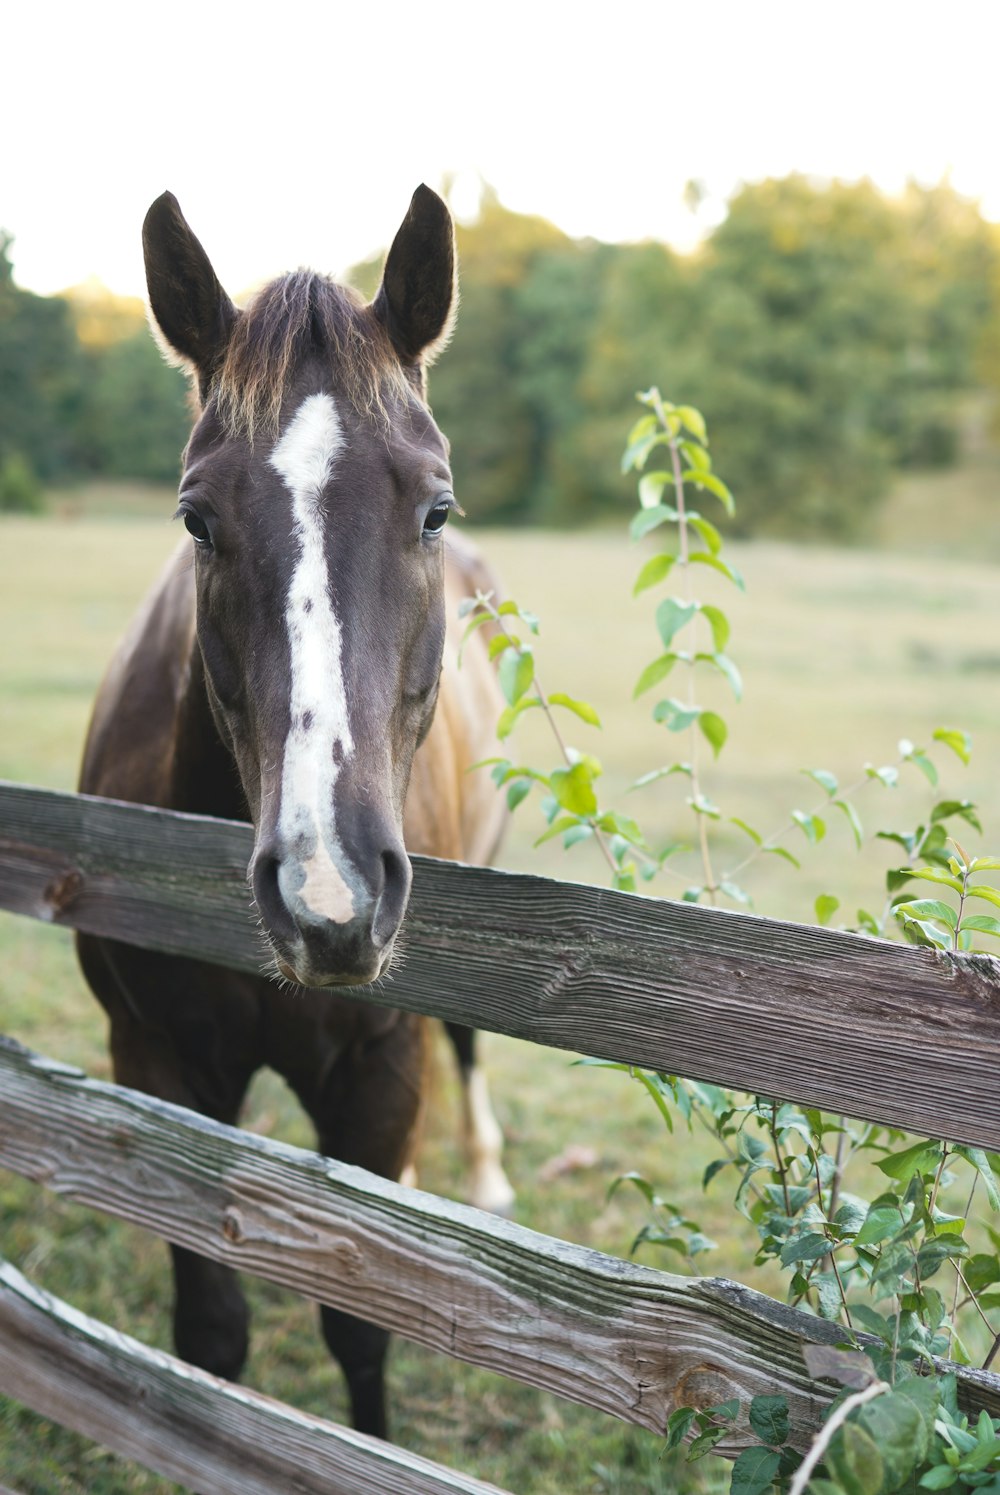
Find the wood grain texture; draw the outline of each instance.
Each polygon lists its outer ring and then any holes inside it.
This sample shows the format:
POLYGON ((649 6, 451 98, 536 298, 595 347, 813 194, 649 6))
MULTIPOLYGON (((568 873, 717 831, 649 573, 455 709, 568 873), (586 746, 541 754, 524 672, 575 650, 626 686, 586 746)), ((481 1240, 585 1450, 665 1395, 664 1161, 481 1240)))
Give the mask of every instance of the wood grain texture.
MULTIPOLYGON (((405 1189, 353 1167, 200 1118, 185 1110, 87 1077, 4 1040, 0 1042, 0 1164, 69 1198, 118 1216, 213 1258, 376 1321, 417 1342, 662 1433, 672 1407, 782 1392, 788 1395, 796 1440, 807 1442, 834 1390, 809 1379, 801 1356, 804 1344, 836 1342, 843 1331, 729 1281, 675 1276, 563 1242, 460 1204, 405 1189)), ((964 1400, 1000 1415, 1000 1376, 961 1373, 964 1400)), ((736 1453, 746 1440, 740 1431, 720 1452, 736 1453)))
POLYGON ((222 1380, 106 1327, 35 1287, 12 1266, 0 1260, 0 1392, 168 1478, 198 1490, 200 1495, 271 1495, 292 1490, 301 1495, 504 1495, 496 1486, 468 1478, 394 1446, 300 1412, 253 1391, 222 1380))
MULTIPOLYGON (((414 858, 414 890, 404 932, 405 961, 393 980, 378 990, 358 989, 356 996, 571 1050, 694 1077, 989 1148, 1000 1149, 1000 962, 988 956, 944 955, 831 931, 546 879, 414 858)), ((0 906, 148 947, 197 956, 248 971, 261 969, 260 943, 250 915, 245 875, 252 833, 243 825, 0 783, 0 906)))

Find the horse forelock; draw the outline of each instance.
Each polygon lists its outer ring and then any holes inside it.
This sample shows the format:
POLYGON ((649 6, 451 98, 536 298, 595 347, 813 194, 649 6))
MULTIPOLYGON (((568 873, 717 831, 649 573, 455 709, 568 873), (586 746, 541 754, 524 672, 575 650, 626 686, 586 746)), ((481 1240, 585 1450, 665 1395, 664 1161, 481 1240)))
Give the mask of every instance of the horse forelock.
POLYGON ((316 272, 301 269, 274 280, 261 289, 237 318, 216 384, 218 411, 233 435, 277 437, 284 398, 302 362, 311 355, 328 364, 333 385, 363 417, 388 423, 387 400, 394 394, 408 404, 415 392, 403 369, 380 320, 356 292, 316 272))

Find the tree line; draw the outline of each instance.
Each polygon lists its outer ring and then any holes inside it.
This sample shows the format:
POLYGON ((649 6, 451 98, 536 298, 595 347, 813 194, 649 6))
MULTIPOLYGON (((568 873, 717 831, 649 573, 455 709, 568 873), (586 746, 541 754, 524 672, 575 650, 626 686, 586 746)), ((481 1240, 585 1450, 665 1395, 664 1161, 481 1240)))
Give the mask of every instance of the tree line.
MULTIPOLYGON (((719 469, 740 473, 739 522, 745 532, 849 537, 860 532, 900 466, 948 465, 956 459, 963 408, 971 390, 1000 386, 1000 234, 947 183, 888 198, 869 183, 824 183, 794 176, 742 187, 698 252, 683 256, 656 242, 626 245, 572 239, 542 218, 512 212, 485 188, 476 222, 458 227, 463 303, 453 343, 430 377, 436 419, 451 439, 457 492, 472 519, 494 523, 574 524, 598 519, 625 501, 617 464, 637 390, 656 382, 668 395, 706 410, 719 469)), ((54 297, 37 297, 15 285, 9 236, 0 236, 0 486, 58 483, 92 475, 174 481, 190 418, 184 380, 163 362, 145 327, 141 304, 89 287, 54 297)), ((379 264, 358 265, 352 277, 363 291, 375 288, 379 264)))

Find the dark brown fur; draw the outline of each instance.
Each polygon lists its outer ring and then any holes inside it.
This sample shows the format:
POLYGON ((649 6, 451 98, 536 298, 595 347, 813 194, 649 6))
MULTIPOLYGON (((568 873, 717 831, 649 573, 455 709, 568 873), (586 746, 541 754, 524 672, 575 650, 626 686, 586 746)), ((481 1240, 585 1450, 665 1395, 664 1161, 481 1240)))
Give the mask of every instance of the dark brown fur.
MULTIPOLYGON (((376 533, 355 535, 360 494, 366 522, 410 512, 404 485, 442 462, 442 439, 413 391, 423 378, 414 343, 445 331, 454 272, 444 208, 423 188, 413 199, 421 254, 436 222, 439 248, 438 307, 408 316, 406 285, 425 291, 426 264, 409 273, 403 231, 393 248, 401 294, 368 308, 326 279, 302 271, 264 289, 248 313, 236 312, 169 194, 153 205, 144 231, 153 311, 175 351, 192 365, 204 408, 187 453, 188 469, 208 463, 215 516, 229 547, 228 613, 210 613, 225 570, 183 541, 124 638, 97 696, 80 782, 81 791, 186 811, 253 819, 260 837, 270 757, 285 728, 261 726, 274 701, 281 714, 282 650, 266 657, 283 627, 280 609, 289 524, 263 490, 277 480, 246 440, 273 428, 286 401, 333 386, 354 405, 354 476, 348 492, 331 496, 328 519, 345 539, 337 596, 360 603, 348 633, 372 684, 360 720, 377 723, 383 710, 392 744, 373 739, 365 764, 393 761, 384 787, 370 765, 354 800, 339 807, 361 842, 372 803, 404 806, 407 849, 476 862, 490 858, 499 838, 502 814, 493 788, 467 768, 489 751, 499 696, 481 635, 471 641, 460 676, 456 669, 458 600, 491 582, 469 546, 455 543, 425 559, 404 547, 410 574, 426 580, 369 597, 364 589, 393 574, 392 547, 373 572, 376 533), (392 619, 425 586, 444 590, 429 614, 449 619, 436 713, 396 718, 394 661, 373 668, 388 639, 409 637, 392 619), (378 475, 387 461, 390 424, 396 444, 391 483, 378 475), (242 539, 238 527, 252 522, 273 531, 242 539), (220 655, 214 633, 230 628, 220 655)), ((107 1012, 117 1081, 234 1124, 250 1078, 265 1063, 284 1076, 313 1120, 322 1152, 396 1178, 408 1159, 423 1092, 423 1020, 392 1009, 357 1003, 338 989, 290 989, 191 960, 153 954, 116 942, 82 935, 78 952, 88 980, 107 1012)), ((182 1356, 225 1377, 239 1375, 247 1349, 247 1307, 232 1271, 174 1247, 176 1346, 182 1356)), ((388 1335, 335 1309, 322 1309, 323 1333, 346 1373, 356 1426, 381 1435, 386 1430, 381 1373, 388 1335)))

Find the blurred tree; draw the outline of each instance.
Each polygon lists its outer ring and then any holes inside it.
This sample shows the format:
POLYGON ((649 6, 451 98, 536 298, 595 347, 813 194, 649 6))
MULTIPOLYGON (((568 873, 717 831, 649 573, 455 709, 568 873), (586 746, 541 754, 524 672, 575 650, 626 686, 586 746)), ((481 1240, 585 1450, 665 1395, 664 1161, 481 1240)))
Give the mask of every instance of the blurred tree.
POLYGON ((125 338, 89 352, 90 370, 80 444, 81 456, 90 470, 110 476, 176 483, 180 473, 180 456, 190 430, 192 414, 188 399, 187 382, 181 371, 165 362, 143 321, 141 328, 125 338))
POLYGON ((43 481, 69 474, 77 464, 75 441, 83 392, 83 357, 66 303, 58 298, 37 296, 14 285, 11 255, 12 235, 0 230, 0 462, 15 453, 43 481))

